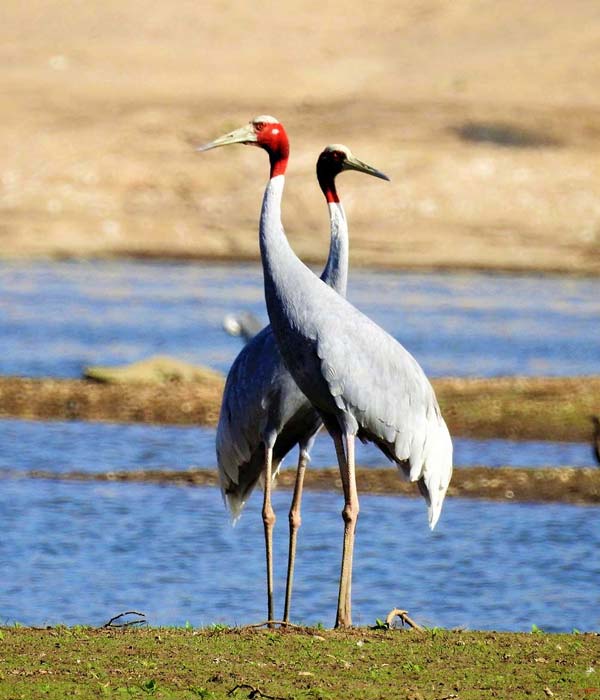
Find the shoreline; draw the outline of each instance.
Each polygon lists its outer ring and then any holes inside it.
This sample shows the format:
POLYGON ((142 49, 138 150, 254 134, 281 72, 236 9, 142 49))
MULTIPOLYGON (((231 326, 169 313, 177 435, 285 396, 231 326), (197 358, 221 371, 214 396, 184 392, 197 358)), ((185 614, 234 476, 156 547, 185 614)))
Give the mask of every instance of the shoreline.
MULTIPOLYGON (((485 467, 455 467, 447 494, 447 498, 466 498, 521 503, 563 503, 575 505, 600 505, 600 469, 563 467, 551 468, 485 467)), ((0 478, 21 479, 36 479, 72 482, 108 482, 157 484, 184 487, 218 487, 218 475, 216 469, 190 469, 182 471, 149 469, 151 470, 115 471, 93 473, 76 471, 59 474, 44 470, 35 470, 24 472, 5 473, 0 478)), ((416 484, 403 480, 397 469, 391 464, 388 468, 356 468, 356 475, 359 494, 411 497, 420 497, 416 484)), ((338 469, 332 468, 306 470, 305 489, 312 491, 343 491, 338 469)), ((278 489, 290 491, 294 488, 295 470, 288 468, 280 472, 275 483, 278 489)))
MULTIPOLYGON (((188 264, 192 265, 200 263, 208 265, 229 264, 233 265, 262 264, 258 252, 245 254, 242 252, 226 253, 190 250, 114 250, 107 249, 100 252, 79 252, 75 250, 59 250, 49 248, 34 252, 12 253, 4 251, 0 253, 0 264, 23 264, 45 262, 64 262, 83 263, 106 262, 167 263, 188 264)), ((455 274, 481 274, 493 276, 539 276, 595 279, 600 277, 600 264, 591 258, 583 261, 577 266, 556 264, 541 265, 532 260, 519 264, 497 264, 485 261, 469 263, 402 262, 392 258, 386 261, 380 258, 373 260, 362 255, 352 262, 353 269, 387 273, 432 273, 455 274)), ((307 254, 301 257, 307 265, 320 265, 324 262, 320 256, 307 254)))
MULTIPOLYGON (((590 415, 600 415, 600 376, 560 377, 438 378, 431 381, 452 436, 486 439, 494 438, 569 442, 589 442, 593 433, 590 415)), ((210 371, 204 381, 169 381, 165 383, 103 383, 79 379, 28 378, 5 376, 0 377, 0 419, 16 418, 32 420, 73 420, 201 426, 213 427, 217 424, 225 377, 210 371)))

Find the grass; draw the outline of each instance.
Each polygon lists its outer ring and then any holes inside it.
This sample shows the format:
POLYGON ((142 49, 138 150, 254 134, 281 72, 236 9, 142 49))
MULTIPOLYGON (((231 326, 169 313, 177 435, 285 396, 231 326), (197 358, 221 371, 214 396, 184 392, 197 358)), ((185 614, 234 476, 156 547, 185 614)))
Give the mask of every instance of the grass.
POLYGON ((356 629, 344 632, 311 628, 292 630, 193 628, 98 629, 60 627, 43 630, 18 627, 0 630, 0 700, 84 698, 161 698, 165 699, 286 698, 331 700, 341 698, 422 700, 502 698, 600 698, 600 636, 593 634, 547 634, 534 627, 532 633, 465 632, 431 629, 420 635, 413 631, 356 629))

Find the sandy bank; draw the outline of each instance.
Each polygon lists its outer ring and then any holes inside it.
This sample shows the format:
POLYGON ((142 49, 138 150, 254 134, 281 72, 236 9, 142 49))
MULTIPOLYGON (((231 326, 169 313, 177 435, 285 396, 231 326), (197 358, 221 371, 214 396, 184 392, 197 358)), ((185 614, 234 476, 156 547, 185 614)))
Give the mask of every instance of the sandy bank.
MULTIPOLYGON (((600 414, 600 376, 569 378, 524 378, 468 379, 446 378, 432 381, 452 435, 479 438, 498 438, 584 442, 591 438, 590 414, 600 414)), ((204 382, 173 382, 165 384, 101 384, 85 380, 33 379, 3 376, 0 380, 0 418, 12 417, 30 419, 93 420, 215 426, 217 422, 224 381, 216 376, 204 382)))

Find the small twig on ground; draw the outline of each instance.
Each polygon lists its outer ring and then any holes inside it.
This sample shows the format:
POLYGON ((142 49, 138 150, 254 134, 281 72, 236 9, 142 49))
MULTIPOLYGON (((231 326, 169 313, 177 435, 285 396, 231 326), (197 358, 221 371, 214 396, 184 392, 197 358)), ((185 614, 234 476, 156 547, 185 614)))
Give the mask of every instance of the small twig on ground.
POLYGON ((422 633, 426 630, 417 623, 409 617, 407 611, 395 608, 389 612, 386 618, 386 623, 390 629, 392 627, 392 623, 395 617, 399 617, 402 621, 402 625, 407 624, 418 632, 422 633))
POLYGON ((113 617, 101 627, 106 628, 117 628, 133 626, 138 625, 142 625, 147 624, 147 620, 145 618, 145 614, 140 612, 134 611, 126 611, 113 617), (116 621, 128 615, 135 615, 143 619, 132 620, 116 624, 114 624, 116 621))
POLYGON ((304 629, 304 626, 298 625, 284 621, 276 620, 267 620, 260 623, 245 625, 239 629, 246 629, 259 628, 267 626, 277 625, 281 628, 285 628, 288 627, 298 629, 304 629))
POLYGON ((256 698, 264 698, 268 700, 286 700, 286 698, 279 696, 274 696, 263 693, 260 689, 248 684, 238 684, 227 693, 228 696, 232 696, 240 689, 248 689, 251 691, 248 695, 249 700, 253 700, 256 698))

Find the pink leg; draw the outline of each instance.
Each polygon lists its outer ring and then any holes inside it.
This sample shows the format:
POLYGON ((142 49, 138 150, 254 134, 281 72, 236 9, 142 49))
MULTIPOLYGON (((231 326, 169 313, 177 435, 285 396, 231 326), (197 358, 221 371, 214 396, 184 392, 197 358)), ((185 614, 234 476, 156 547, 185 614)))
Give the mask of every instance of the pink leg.
POLYGON ((266 447, 265 454, 264 497, 262 513, 264 528, 266 552, 267 577, 268 617, 269 622, 274 619, 273 606, 273 573, 272 540, 273 528, 276 518, 271 503, 272 467, 272 448, 266 447))
POLYGON ((289 548, 285 603, 283 621, 289 623, 289 618, 296 552, 297 533, 301 523, 301 505, 304 477, 308 460, 308 455, 305 450, 300 449, 296 479, 292 502, 289 514, 289 548))
POLYGON ((355 476, 354 435, 346 434, 346 441, 347 450, 345 456, 341 435, 334 437, 343 487, 345 504, 342 514, 344 522, 344 538, 337 613, 335 628, 346 628, 352 626, 351 597, 352 567, 355 529, 359 511, 359 507, 355 476))

